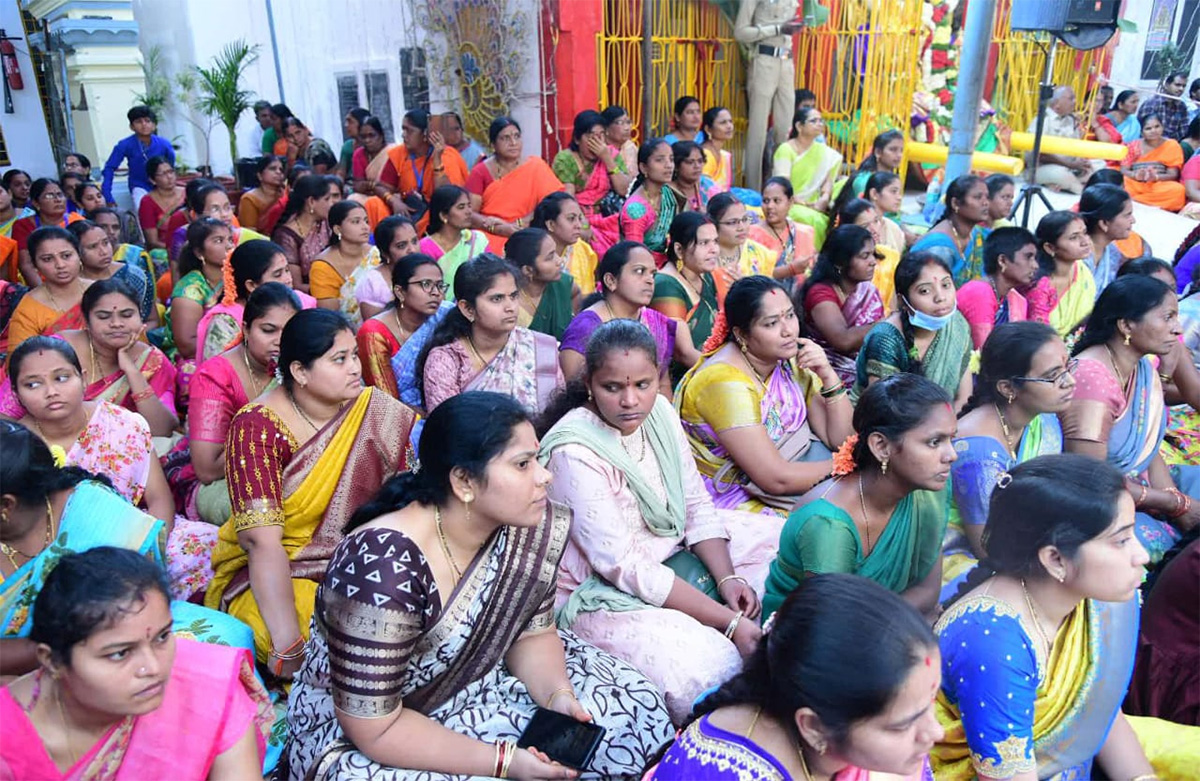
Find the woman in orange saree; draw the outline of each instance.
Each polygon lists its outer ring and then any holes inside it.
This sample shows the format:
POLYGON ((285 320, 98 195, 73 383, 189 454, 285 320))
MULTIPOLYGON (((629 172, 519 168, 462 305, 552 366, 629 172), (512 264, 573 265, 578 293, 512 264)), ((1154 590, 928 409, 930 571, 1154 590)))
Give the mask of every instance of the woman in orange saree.
POLYGON ((1129 153, 1121 165, 1121 172, 1124 176, 1124 187, 1133 199, 1141 203, 1174 212, 1180 211, 1186 204, 1186 189, 1179 179, 1184 160, 1182 149, 1177 141, 1164 136, 1162 121, 1155 115, 1151 114, 1142 119, 1142 138, 1128 144, 1129 153))
POLYGON ((521 128, 511 117, 501 116, 492 121, 488 135, 493 149, 493 155, 478 163, 467 178, 466 187, 476 219, 486 232, 490 251, 502 255, 508 238, 517 231, 529 226, 536 206, 546 196, 564 189, 564 185, 542 158, 522 155, 521 128))
POLYGON ((84 319, 80 305, 83 293, 91 283, 80 276, 82 269, 78 240, 68 230, 55 226, 46 226, 36 230, 29 237, 28 246, 30 257, 43 283, 23 296, 13 312, 9 325, 9 344, 14 348, 32 335, 53 335, 68 330, 77 330, 84 327, 84 319))

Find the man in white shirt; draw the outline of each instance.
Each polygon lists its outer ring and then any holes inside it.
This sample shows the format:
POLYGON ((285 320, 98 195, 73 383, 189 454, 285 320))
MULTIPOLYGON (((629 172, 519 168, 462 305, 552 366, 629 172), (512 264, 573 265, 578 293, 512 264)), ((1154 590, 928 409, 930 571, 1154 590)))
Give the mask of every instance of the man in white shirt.
MULTIPOLYGON (((1093 172, 1104 166, 1101 161, 1091 161, 1078 157, 1051 154, 1043 152, 1039 155, 1036 182, 1053 190, 1075 193, 1081 193, 1087 180, 1093 172)), ((1075 115, 1075 93, 1070 86, 1060 86, 1055 89, 1046 110, 1044 125, 1044 136, 1083 139, 1083 129, 1075 115)), ((1036 118, 1031 122, 1028 133, 1036 133, 1036 118)))

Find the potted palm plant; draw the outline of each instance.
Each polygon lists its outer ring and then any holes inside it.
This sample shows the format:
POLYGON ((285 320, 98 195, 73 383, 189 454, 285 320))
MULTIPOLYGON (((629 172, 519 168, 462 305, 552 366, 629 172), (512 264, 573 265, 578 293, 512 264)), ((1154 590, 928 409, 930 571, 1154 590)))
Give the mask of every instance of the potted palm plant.
POLYGON ((198 81, 197 107, 220 122, 227 129, 235 177, 238 154, 236 126, 240 118, 252 105, 253 92, 242 88, 242 78, 246 69, 258 58, 259 45, 250 46, 244 40, 240 39, 226 45, 207 67, 196 66, 195 71, 198 81))

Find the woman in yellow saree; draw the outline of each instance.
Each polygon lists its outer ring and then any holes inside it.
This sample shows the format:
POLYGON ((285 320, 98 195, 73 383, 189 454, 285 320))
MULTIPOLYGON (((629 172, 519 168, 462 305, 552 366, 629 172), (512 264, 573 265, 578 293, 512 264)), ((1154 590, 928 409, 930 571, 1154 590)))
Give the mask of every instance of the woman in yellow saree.
POLYGON ((237 413, 231 425, 226 456, 226 477, 231 491, 232 516, 221 528, 213 559, 215 575, 206 595, 205 606, 222 609, 253 628, 256 656, 276 677, 288 679, 301 665, 318 582, 350 516, 387 477, 412 465, 409 436, 414 419, 412 411, 386 394, 363 388, 353 332, 343 316, 327 309, 301 311, 290 320, 281 335, 279 365, 283 383, 237 413))
POLYGON ((1133 668, 1140 609, 1136 594, 1149 558, 1134 534, 1134 509, 1119 471, 1101 461, 1072 454, 1039 456, 999 475, 983 537, 987 558, 969 577, 936 625, 942 656, 942 686, 934 705, 946 734, 931 753, 937 779, 1053 779, 1059 781, 1094 777, 1093 763, 1099 763, 1106 777, 1127 779, 1184 777, 1189 753, 1194 757, 1200 728, 1169 724, 1157 719, 1129 719, 1120 711, 1133 668), (1147 757, 1146 745, 1170 746, 1147 757))

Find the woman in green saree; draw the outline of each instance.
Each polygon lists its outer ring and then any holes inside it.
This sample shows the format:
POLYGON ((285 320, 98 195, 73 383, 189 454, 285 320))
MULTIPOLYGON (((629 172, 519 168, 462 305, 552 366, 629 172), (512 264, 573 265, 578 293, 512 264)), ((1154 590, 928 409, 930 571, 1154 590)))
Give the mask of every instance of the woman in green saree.
POLYGON ((557 254, 555 241, 546 230, 538 228, 524 228, 510 235, 505 246, 505 258, 519 269, 519 296, 518 325, 552 336, 559 341, 579 308, 581 293, 572 276, 565 271, 557 254))
POLYGON ((952 398, 956 409, 961 409, 971 392, 972 378, 968 370, 972 349, 969 325, 957 308, 955 287, 950 268, 942 258, 932 253, 910 251, 897 266, 895 274, 897 309, 868 332, 857 355, 855 387, 852 394, 856 399, 874 382, 898 373, 906 372, 923 375, 937 384, 952 398))
MULTIPOLYGON (((692 344, 703 344, 711 333, 716 315, 721 306, 713 273, 717 267, 719 250, 717 227, 710 218, 697 212, 686 211, 675 217, 671 224, 669 244, 667 248, 670 262, 663 266, 655 277, 655 286, 650 308, 687 325, 692 337, 692 344)), ((672 377, 676 382, 689 367, 673 363, 671 370, 672 377)))
POLYGON ((843 160, 842 155, 817 139, 825 133, 825 124, 820 112, 810 106, 796 109, 789 140, 775 150, 772 175, 786 177, 792 182, 794 194, 789 216, 793 221, 810 225, 816 233, 816 247, 822 245, 830 223, 828 212, 835 197, 835 187, 843 160))
POLYGON ((873 384, 859 401, 852 421, 857 432, 834 457, 833 478, 815 486, 792 512, 781 533, 779 555, 771 565, 763 600, 764 621, 805 578, 818 573, 844 572, 866 576, 898 594, 923 613, 931 614, 936 607, 941 577, 941 545, 948 518, 948 479, 956 456, 952 441, 956 424, 947 393, 930 380, 913 374, 899 374, 873 384))

